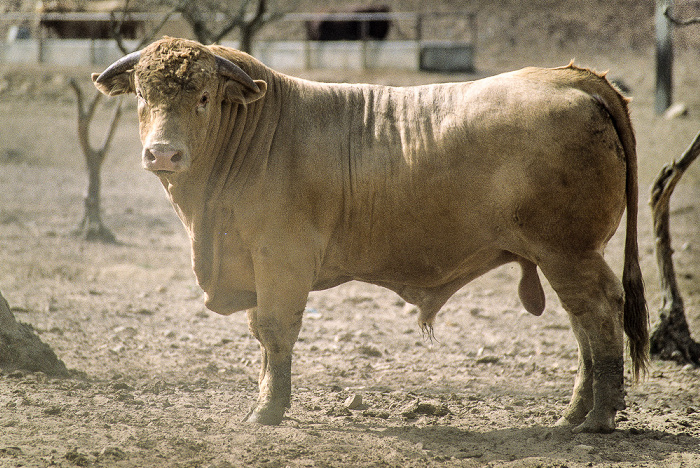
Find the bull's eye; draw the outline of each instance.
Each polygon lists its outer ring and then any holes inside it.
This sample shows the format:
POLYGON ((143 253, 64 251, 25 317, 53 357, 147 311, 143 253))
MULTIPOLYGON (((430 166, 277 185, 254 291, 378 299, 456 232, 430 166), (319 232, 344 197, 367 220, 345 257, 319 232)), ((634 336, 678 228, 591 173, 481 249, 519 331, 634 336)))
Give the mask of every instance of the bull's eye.
POLYGON ((202 109, 206 107, 209 101, 209 94, 210 93, 206 92, 201 96, 199 103, 198 104, 198 108, 202 108, 202 109))

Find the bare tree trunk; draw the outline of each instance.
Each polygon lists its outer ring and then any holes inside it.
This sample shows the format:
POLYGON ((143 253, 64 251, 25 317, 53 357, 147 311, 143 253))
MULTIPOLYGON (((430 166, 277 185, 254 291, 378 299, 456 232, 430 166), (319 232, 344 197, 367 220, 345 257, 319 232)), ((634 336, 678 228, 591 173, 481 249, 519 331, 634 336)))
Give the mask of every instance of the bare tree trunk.
POLYGON ((92 147, 89 140, 90 128, 96 107, 101 98, 102 94, 97 92, 89 103, 85 105, 82 92, 76 81, 72 79, 70 83, 76 94, 78 110, 78 133, 80 145, 86 159, 86 164, 88 171, 88 187, 85 199, 85 209, 84 216, 75 234, 80 235, 87 240, 114 243, 116 239, 113 233, 102 224, 100 202, 100 174, 102 165, 121 115, 121 109, 122 101, 120 100, 112 117, 107 135, 101 147, 96 149, 92 147))
POLYGON ((266 0, 258 0, 255 15, 249 20, 245 20, 240 24, 241 31, 240 50, 247 53, 251 53, 252 49, 253 39, 258 30, 265 24, 265 15, 267 11, 267 5, 266 0))
POLYGON ((111 35, 118 47, 124 55, 137 50, 141 49, 154 38, 174 14, 183 6, 187 4, 189 0, 181 0, 178 6, 172 7, 168 12, 164 14, 159 23, 153 27, 149 33, 145 35, 139 43, 134 49, 130 49, 124 44, 121 32, 121 28, 128 15, 129 6, 130 0, 125 0, 124 5, 119 18, 115 10, 110 12, 111 35))
POLYGON ((692 363, 700 366, 700 344, 692 339, 686 318, 682 297, 677 284, 672 257, 673 251, 671 245, 669 205, 673 190, 685 171, 700 153, 700 132, 679 161, 664 167, 652 187, 651 203, 654 226, 656 256, 664 302, 660 311, 660 320, 650 338, 650 349, 652 354, 664 360, 673 360, 679 363, 692 363))
POLYGON ((68 371, 65 365, 55 354, 48 345, 42 342, 36 335, 31 326, 16 321, 7 302, 0 293, 0 368, 7 371, 24 370, 32 372, 42 372, 51 376, 68 377, 68 371))

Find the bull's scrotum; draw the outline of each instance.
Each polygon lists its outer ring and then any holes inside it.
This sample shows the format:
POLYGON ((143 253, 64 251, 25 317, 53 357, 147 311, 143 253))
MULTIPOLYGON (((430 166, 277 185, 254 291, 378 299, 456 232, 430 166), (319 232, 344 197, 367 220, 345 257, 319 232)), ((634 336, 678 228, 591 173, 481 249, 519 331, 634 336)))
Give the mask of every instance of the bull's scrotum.
POLYGON ((628 335, 635 376, 646 371, 648 324, 637 246, 637 174, 635 140, 625 99, 600 75, 571 65, 553 69, 529 68, 477 81, 402 88, 377 86, 315 83, 280 74, 240 51, 167 37, 120 60, 92 79, 104 94, 137 93, 144 166, 158 175, 191 238, 193 267, 209 308, 224 315, 246 309, 250 330, 262 346, 259 401, 246 419, 265 424, 280 424, 291 397, 291 359, 309 292, 356 279, 384 286, 420 308, 419 325, 430 333, 439 308, 466 283, 505 262, 518 262, 523 270, 518 292, 525 309, 538 316, 545 308, 537 268, 546 276, 568 313, 579 348, 579 364, 572 399, 559 424, 573 424, 575 431, 608 432, 614 429, 616 411, 624 408, 623 331, 628 335), (620 283, 601 255, 627 209, 624 270, 620 283))

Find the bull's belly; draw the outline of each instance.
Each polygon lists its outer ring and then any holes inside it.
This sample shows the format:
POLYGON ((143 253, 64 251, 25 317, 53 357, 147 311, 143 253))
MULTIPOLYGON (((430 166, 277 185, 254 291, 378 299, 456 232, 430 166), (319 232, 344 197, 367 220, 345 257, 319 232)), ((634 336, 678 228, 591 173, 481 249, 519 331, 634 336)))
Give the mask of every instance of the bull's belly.
POLYGON ((391 271, 387 274, 360 276, 354 279, 385 287, 396 292, 410 302, 415 303, 411 296, 440 293, 442 291, 448 291, 449 297, 457 290, 474 279, 501 265, 516 260, 517 256, 509 252, 500 250, 483 250, 463 259, 455 268, 444 268, 420 271, 409 274, 405 272, 391 271))
POLYGON ((395 246, 387 245, 372 252, 354 252, 354 256, 344 253, 334 258, 327 257, 314 285, 314 289, 324 289, 353 279, 394 289, 402 287, 432 289, 462 281, 464 285, 472 279, 502 264, 515 259, 514 255, 498 247, 496 243, 485 243, 477 248, 468 248, 468 240, 459 245, 464 236, 455 236, 453 242, 425 247, 432 239, 423 239, 422 243, 411 248, 396 250, 395 246))

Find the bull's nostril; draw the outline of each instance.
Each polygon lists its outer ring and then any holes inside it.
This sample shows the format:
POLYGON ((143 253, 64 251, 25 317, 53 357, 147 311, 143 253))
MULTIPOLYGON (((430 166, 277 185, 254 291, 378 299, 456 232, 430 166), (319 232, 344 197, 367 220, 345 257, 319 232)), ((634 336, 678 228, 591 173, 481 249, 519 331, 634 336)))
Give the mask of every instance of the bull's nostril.
POLYGON ((156 145, 150 145, 144 149, 143 156, 143 167, 149 170, 159 172, 176 172, 182 170, 186 160, 186 155, 183 151, 172 149, 172 145, 158 144, 156 145))

